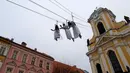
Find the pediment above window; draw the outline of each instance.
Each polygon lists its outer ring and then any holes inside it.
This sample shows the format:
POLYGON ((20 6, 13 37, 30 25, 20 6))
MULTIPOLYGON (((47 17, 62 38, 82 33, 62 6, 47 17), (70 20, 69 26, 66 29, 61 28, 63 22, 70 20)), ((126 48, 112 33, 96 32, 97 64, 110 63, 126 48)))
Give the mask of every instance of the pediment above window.
POLYGON ((112 39, 116 37, 111 36, 107 36, 105 35, 103 36, 102 36, 97 39, 100 39, 95 42, 97 42, 95 46, 96 47, 97 47, 106 43, 112 39))
POLYGON ((27 69, 27 66, 24 64, 23 64, 17 67, 24 69, 27 69))
POLYGON ((32 67, 28 70, 35 72, 36 72, 36 69, 33 67, 32 67))
POLYGON ((41 69, 36 72, 38 73, 45 73, 41 70, 43 69, 41 69))
POLYGON ((8 62, 7 65, 16 66, 18 65, 13 61, 10 62, 8 62))

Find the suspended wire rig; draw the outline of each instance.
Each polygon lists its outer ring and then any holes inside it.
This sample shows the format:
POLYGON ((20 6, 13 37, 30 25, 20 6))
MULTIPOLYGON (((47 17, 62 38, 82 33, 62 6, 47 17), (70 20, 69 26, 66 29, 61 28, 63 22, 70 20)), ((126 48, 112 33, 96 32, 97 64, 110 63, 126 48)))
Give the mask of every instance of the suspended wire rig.
MULTIPOLYGON (((53 18, 46 15, 45 15, 39 12, 24 6, 15 2, 10 0, 6 0, 8 2, 12 3, 13 4, 22 8, 26 9, 27 10, 37 14, 41 16, 48 18, 48 19, 50 19, 59 23, 65 23, 63 21, 59 21, 59 20, 53 18)), ((85 28, 87 26, 77 22, 75 23, 80 24, 81 26, 83 26, 82 28, 85 28), (84 26, 85 26, 85 27, 84 26)), ((63 19, 68 20, 68 19, 66 19, 66 18, 62 17, 63 19)), ((61 16, 60 16, 61 17, 61 16)))
MULTIPOLYGON (((74 43, 74 39, 78 38, 82 38, 82 36, 80 32, 80 31, 76 25, 74 21, 71 21, 65 18, 50 10, 46 8, 35 2, 31 0, 28 0, 31 2, 44 9, 45 9, 50 12, 60 17, 61 17, 61 18, 66 20, 66 22, 69 21, 67 26, 65 26, 63 25, 65 24, 63 24, 62 29, 63 27, 64 26, 64 31, 65 30, 70 30, 68 29, 73 28, 73 33, 74 31, 73 35, 74 33, 74 37, 70 36, 71 35, 70 31, 66 31, 67 35, 66 33, 67 39, 72 40, 73 40, 74 43), (70 23, 70 24, 69 25, 69 23, 70 23), (65 27, 66 27, 66 28, 65 29, 65 27)), ((59 27, 57 32, 57 29, 58 25, 56 25, 60 22, 60 23, 64 23, 65 22, 60 21, 50 17, 43 14, 34 10, 22 5, 10 0, 5 0, 13 4, 25 9, 37 14, 45 17, 54 21, 56 21, 55 28, 56 29, 51 31, 54 31, 55 40, 57 41, 58 38, 60 38, 60 32, 59 27)), ((85 27, 87 26, 80 23, 76 22, 78 24, 83 25, 81 26, 85 27)), ((73 16, 72 15, 72 17, 73 17, 73 16)))
POLYGON ((13 4, 25 9, 37 14, 45 17, 54 21, 58 21, 59 23, 63 23, 63 22, 50 17, 43 14, 34 10, 24 6, 10 0, 5 0, 13 4))
POLYGON ((71 13, 61 7, 57 4, 54 2, 50 0, 49 1, 61 9, 65 12, 69 14, 71 13))
MULTIPOLYGON (((37 3, 32 0, 29 0, 29 1, 42 8, 43 9, 44 9, 56 15, 65 20, 70 21, 72 20, 69 20, 62 16, 52 11, 47 8, 46 8, 41 5, 37 3)), ((82 26, 89 27, 86 25, 84 25, 80 23, 80 24, 76 22, 78 24, 82 26)))
POLYGON ((86 19, 73 12, 67 8, 59 2, 57 0, 54 0, 56 3, 55 3, 50 0, 49 1, 52 2, 54 5, 58 6, 60 9, 64 10, 65 12, 69 14, 73 14, 75 18, 81 20, 81 21, 86 22, 87 24, 86 19), (58 4, 60 5, 59 7, 58 4), (65 11, 66 8, 66 11, 65 11), (60 6, 62 6, 60 7, 60 6), (64 7, 62 8, 62 7, 64 7), (67 12, 67 11, 69 11, 67 12), (57 4, 56 3, 57 3, 57 4), (64 8, 64 9, 63 8, 64 8), (69 12, 69 13, 68 12, 69 12))
MULTIPOLYGON (((32 12, 44 17, 45 17, 52 20, 57 22, 60 23, 65 23, 62 21, 60 21, 48 16, 34 10, 24 6, 15 2, 10 0, 6 0, 6 1, 11 3, 15 5, 25 9, 32 12)), ((81 26, 83 26, 82 28, 86 29, 84 26, 86 26, 81 24, 81 26)), ((79 22, 78 24, 80 24, 79 22)))

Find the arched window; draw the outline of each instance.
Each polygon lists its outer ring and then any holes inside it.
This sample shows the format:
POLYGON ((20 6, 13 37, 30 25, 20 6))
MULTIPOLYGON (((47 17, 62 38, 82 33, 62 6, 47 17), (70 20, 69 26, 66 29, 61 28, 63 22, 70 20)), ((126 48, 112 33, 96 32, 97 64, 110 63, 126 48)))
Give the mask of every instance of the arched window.
POLYGON ((100 34, 103 34, 105 31, 106 33, 106 31, 104 27, 102 22, 99 22, 97 25, 98 29, 100 34))
POLYGON ((97 72, 98 73, 103 73, 101 67, 99 63, 96 64, 97 72))
POLYGON ((109 58, 111 62, 113 68, 115 72, 116 73, 123 73, 123 72, 120 65, 118 60, 114 51, 110 50, 109 49, 108 54, 109 58))

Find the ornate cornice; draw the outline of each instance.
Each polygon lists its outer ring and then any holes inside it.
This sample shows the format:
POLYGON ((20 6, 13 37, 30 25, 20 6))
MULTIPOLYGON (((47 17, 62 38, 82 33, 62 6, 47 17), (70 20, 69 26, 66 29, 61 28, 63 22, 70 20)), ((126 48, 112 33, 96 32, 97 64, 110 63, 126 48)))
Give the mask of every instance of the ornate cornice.
MULTIPOLYGON (((94 49, 93 49, 86 53, 86 55, 88 55, 94 52, 100 47, 103 45, 107 44, 107 43, 112 41, 114 39, 118 38, 122 38, 130 35, 130 31, 127 32, 127 33, 116 35, 109 35, 104 37, 110 37, 110 36, 114 37, 109 40, 100 44, 101 45, 95 45, 94 49)), ((119 46, 119 45, 118 44, 118 46, 119 46)))

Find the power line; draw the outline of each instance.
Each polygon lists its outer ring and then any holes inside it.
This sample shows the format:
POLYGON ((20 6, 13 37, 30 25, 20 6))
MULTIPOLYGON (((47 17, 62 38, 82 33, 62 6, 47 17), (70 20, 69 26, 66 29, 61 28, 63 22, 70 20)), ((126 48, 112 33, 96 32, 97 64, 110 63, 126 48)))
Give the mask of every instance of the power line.
POLYGON ((70 10, 65 7, 58 2, 56 1, 55 2, 57 2, 58 4, 55 3, 53 1, 49 0, 52 3, 67 13, 66 13, 71 14, 71 15, 74 14, 73 17, 77 19, 86 23, 86 20, 85 20, 82 18, 82 19, 80 19, 81 17, 76 14, 70 11, 70 10), (77 15, 77 17, 75 16, 74 15, 77 15), (60 6, 62 6, 61 8, 60 6), (63 8, 65 8, 64 10, 63 8), (69 12, 66 12, 69 11, 69 12), (64 7, 62 8, 62 7, 64 7), (66 10, 68 10, 66 11, 66 10), (59 4, 59 5, 58 5, 59 4), (59 5, 60 5, 60 6, 59 5), (65 10, 66 9, 66 10, 65 10), (79 17, 80 17, 80 18, 79 17))
POLYGON ((50 17, 38 12, 26 7, 14 2, 9 0, 5 0, 7 1, 18 6, 30 11, 40 15, 50 19, 56 21, 63 23, 62 21, 59 21, 50 17))
POLYGON ((56 0, 54 0, 54 1, 67 10, 75 15, 80 18, 84 20, 86 20, 86 19, 73 12, 60 3, 56 0))
POLYGON ((58 2, 59 1, 53 0, 57 3, 70 12, 71 12, 71 11, 60 3, 58 2))
POLYGON ((50 0, 49 1, 61 9, 67 13, 70 14, 70 12, 68 12, 64 9, 52 1, 50 0))
MULTIPOLYGON (((39 15, 43 16, 54 21, 57 21, 59 23, 65 23, 63 22, 50 17, 36 11, 26 7, 12 1, 8 0, 5 0, 13 4, 25 9, 35 13, 39 15)), ((76 23, 78 22, 75 23, 82 25, 80 26, 86 26, 80 23, 76 23)))
POLYGON ((73 16, 75 18, 86 23, 88 22, 84 20, 82 20, 80 18, 73 16))
MULTIPOLYGON (((43 6, 31 0, 29 0, 31 2, 35 4, 40 7, 68 21, 71 21, 63 17, 64 17, 42 6, 43 6)), ((82 25, 82 26, 87 26, 87 25, 80 24, 80 25, 82 25)), ((77 23, 77 22, 76 22, 77 23)), ((78 24, 79 24, 79 23, 78 24)))
POLYGON ((54 12, 48 9, 37 3, 31 0, 28 0, 31 2, 44 9, 60 17, 66 20, 69 20, 65 18, 54 12))

